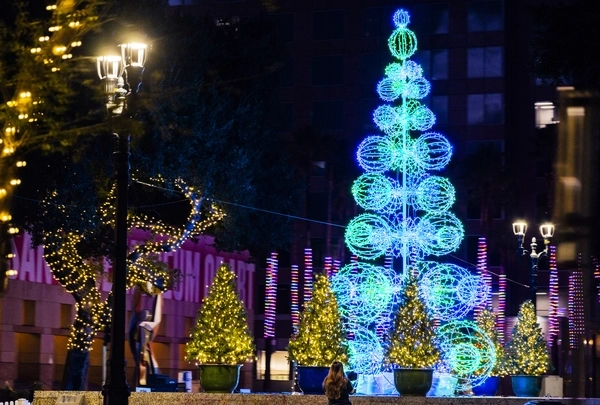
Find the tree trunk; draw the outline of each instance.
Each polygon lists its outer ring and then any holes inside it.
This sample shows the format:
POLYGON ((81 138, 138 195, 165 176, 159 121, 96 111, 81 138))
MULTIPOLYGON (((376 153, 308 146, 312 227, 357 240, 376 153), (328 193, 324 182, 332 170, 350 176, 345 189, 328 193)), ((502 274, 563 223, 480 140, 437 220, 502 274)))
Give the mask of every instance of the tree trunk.
POLYGON ((83 391, 87 389, 87 379, 89 364, 89 351, 83 351, 75 349, 68 349, 67 354, 63 377, 62 389, 70 391, 83 391))

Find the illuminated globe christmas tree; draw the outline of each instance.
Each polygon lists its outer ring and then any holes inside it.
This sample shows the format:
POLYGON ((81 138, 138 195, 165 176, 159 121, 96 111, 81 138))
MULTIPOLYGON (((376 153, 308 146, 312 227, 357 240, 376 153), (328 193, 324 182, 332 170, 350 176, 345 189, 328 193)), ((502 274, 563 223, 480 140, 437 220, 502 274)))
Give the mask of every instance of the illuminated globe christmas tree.
POLYGON ((200 364, 223 364, 234 365, 244 363, 253 357, 255 348, 248 324, 246 311, 242 302, 239 298, 238 293, 235 273, 226 265, 222 264, 219 268, 207 295, 203 300, 197 316, 197 321, 190 334, 191 340, 186 345, 186 360, 196 362, 200 364))
POLYGON ((435 262, 431 259, 446 255, 458 249, 464 237, 463 225, 450 210, 455 201, 455 189, 449 180, 439 174, 448 164, 452 156, 452 147, 444 135, 431 130, 435 123, 435 115, 422 101, 430 93, 430 83, 424 78, 422 66, 410 59, 417 50, 417 37, 408 27, 411 18, 405 10, 397 10, 393 16, 394 30, 388 41, 390 52, 396 60, 385 68, 385 76, 377 85, 377 91, 383 103, 374 110, 373 119, 381 133, 367 136, 358 146, 357 160, 364 173, 353 183, 352 192, 356 202, 365 212, 352 219, 346 228, 345 241, 351 252, 360 260, 343 267, 332 279, 332 285, 338 299, 345 327, 349 331, 350 369, 362 374, 375 375, 382 372, 384 361, 384 342, 392 323, 392 315, 400 303, 403 280, 410 272, 417 273, 420 283, 426 281, 426 286, 420 290, 431 314, 439 320, 449 320, 463 316, 487 297, 487 287, 469 272, 457 266, 435 262), (384 259, 387 264, 382 266, 364 262, 384 259))

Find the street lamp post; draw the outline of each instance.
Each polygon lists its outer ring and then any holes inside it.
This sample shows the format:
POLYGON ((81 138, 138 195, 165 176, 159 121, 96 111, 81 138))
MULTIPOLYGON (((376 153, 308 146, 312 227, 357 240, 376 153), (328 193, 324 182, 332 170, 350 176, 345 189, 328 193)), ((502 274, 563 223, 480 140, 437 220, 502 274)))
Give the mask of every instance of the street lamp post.
POLYGON ((535 309, 537 310, 537 291, 538 263, 539 259, 547 256, 548 249, 550 241, 554 234, 555 226, 550 223, 545 223, 540 226, 540 233, 544 242, 544 249, 538 253, 537 248, 537 241, 536 237, 532 237, 530 245, 531 250, 529 251, 525 250, 523 245, 525 234, 527 230, 527 223, 523 221, 517 221, 513 223, 513 232, 517 238, 517 255, 524 256, 528 255, 530 259, 530 295, 535 309))
MULTIPOLYGON (((130 389, 127 383, 125 369, 125 341, 127 266, 127 258, 128 246, 127 240, 128 226, 127 221, 129 174, 129 135, 120 135, 116 133, 117 145, 114 155, 116 172, 116 210, 115 233, 115 251, 113 263, 113 280, 112 297, 113 301, 111 317, 109 373, 102 392, 104 398, 103 405, 120 405, 127 404, 130 393, 130 389)), ((138 43, 120 44, 121 56, 102 56, 97 59, 99 77, 105 82, 105 90, 107 97, 106 106, 110 118, 120 117, 127 107, 126 98, 131 92, 131 86, 125 87, 125 78, 129 68, 143 69, 146 55, 146 45, 138 43)))

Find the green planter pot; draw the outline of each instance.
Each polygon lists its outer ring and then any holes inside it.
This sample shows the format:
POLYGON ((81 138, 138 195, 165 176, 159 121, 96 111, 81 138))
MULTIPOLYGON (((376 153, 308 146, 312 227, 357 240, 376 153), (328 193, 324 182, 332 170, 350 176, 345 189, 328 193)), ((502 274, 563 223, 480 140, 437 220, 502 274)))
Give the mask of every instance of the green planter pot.
POLYGON ((401 396, 426 396, 432 385, 433 377, 433 369, 404 369, 401 368, 393 370, 395 388, 401 396))
POLYGON ((322 395, 324 394, 322 386, 324 380, 328 374, 329 371, 329 367, 310 366, 297 366, 297 383, 303 394, 322 395))
POLYGON ((242 365, 229 365, 207 364, 197 366, 199 369, 199 379, 200 385, 203 391, 209 393, 232 393, 237 388, 239 381, 240 369, 242 365))
POLYGON ((542 376, 515 375, 511 376, 512 387, 514 392, 517 397, 538 397, 541 389, 542 380, 542 376))

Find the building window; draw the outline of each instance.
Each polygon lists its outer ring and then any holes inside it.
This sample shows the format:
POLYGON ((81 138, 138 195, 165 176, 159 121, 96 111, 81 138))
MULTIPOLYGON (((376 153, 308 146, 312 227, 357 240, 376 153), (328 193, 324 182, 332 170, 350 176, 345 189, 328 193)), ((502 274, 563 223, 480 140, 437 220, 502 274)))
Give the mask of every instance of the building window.
POLYGON ((535 198, 536 196, 536 219, 538 223, 543 223, 549 220, 551 217, 550 207, 548 195, 547 193, 536 193, 535 198))
MULTIPOLYGON (((327 220, 327 193, 310 193, 308 197, 308 208, 307 216, 312 220, 323 221, 327 220)), ((313 248, 313 258, 315 253, 313 248)))
POLYGON ((279 73, 281 87, 292 87, 294 83, 294 60, 291 58, 286 61, 286 62, 282 68, 279 73))
POLYGON ((27 326, 35 326, 35 306, 36 302, 33 300, 22 300, 22 308, 23 312, 22 317, 22 325, 27 326))
POLYGON ((333 100, 331 101, 325 101, 313 102, 311 105, 311 122, 315 128, 323 130, 343 130, 343 100, 333 100))
POLYGON ((436 118, 436 125, 441 126, 448 126, 448 96, 444 95, 440 96, 431 96, 430 101, 430 107, 431 111, 435 114, 436 118))
POLYGON ((60 304, 60 328, 70 328, 71 325, 73 321, 72 306, 68 304, 60 304))
POLYGON ((344 38, 344 10, 331 10, 329 11, 319 11, 313 13, 313 40, 336 40, 344 38))
POLYGON ((327 162, 323 160, 316 161, 316 160, 311 162, 310 171, 311 178, 312 177, 324 177, 326 174, 327 162))
POLYGON ((344 55, 328 55, 326 56, 318 56, 312 58, 312 84, 317 86, 330 85, 342 85, 344 80, 344 55))
POLYGON ((385 6, 387 7, 368 7, 363 9, 362 18, 362 36, 365 38, 376 38, 382 36, 388 36, 395 28, 392 21, 392 16, 396 8, 385 6))
POLYGON ((411 24, 410 28, 415 32, 425 34, 445 34, 449 32, 449 8, 447 3, 441 3, 437 4, 422 4, 413 6, 411 16, 411 24))
POLYGON ((503 105, 502 94, 498 93, 489 93, 487 94, 476 94, 467 96, 467 121, 468 125, 495 125, 504 123, 504 109, 503 105))
POLYGON ((446 49, 431 50, 431 80, 448 80, 448 50, 446 49))
POLYGON ((376 38, 380 36, 380 9, 377 7, 372 7, 363 9, 362 28, 362 33, 363 37, 368 38, 376 38))
POLYGON ((389 54, 381 53, 365 53, 361 54, 360 69, 360 83, 366 83, 373 84, 374 88, 376 83, 378 83, 385 75, 385 71, 386 61, 389 61, 389 54))
POLYGON ((472 78, 495 77, 503 77, 503 47, 484 47, 480 48, 469 48, 467 54, 467 77, 472 78))
POLYGON ((293 103, 281 103, 279 113, 275 118, 276 122, 276 126, 279 131, 286 132, 291 132, 293 129, 293 123, 294 107, 293 103))
POLYGON ((291 310, 291 285, 278 285, 276 294, 276 314, 290 314, 291 310))
POLYGON ((373 112, 382 102, 382 100, 375 98, 367 98, 361 100, 360 115, 360 123, 362 126, 363 131, 377 131, 377 128, 373 120, 373 112))
POLYGON ((422 66, 423 70, 423 76, 429 80, 448 80, 448 49, 435 49, 433 50, 428 50, 418 51, 415 56, 414 60, 422 66))
POLYGON ((471 220, 472 219, 481 219, 481 213, 480 204, 477 198, 475 198, 475 192, 472 188, 468 190, 467 205, 467 219, 471 220))
POLYGON ((280 14, 275 14, 271 16, 277 28, 279 39, 283 42, 293 42, 295 35, 295 15, 291 13, 284 13, 280 14))
POLYGON ((478 255, 478 251, 479 241, 480 235, 467 235, 466 240, 467 259, 468 263, 477 263, 478 255))
POLYGON ((326 245, 325 238, 311 238, 310 245, 312 249, 313 259, 313 263, 315 270, 323 269, 324 265, 325 256, 327 256, 326 249, 326 245))
POLYGON ((476 1, 467 3, 467 30, 470 32, 493 31, 500 31, 504 29, 503 8, 502 1, 476 1))

